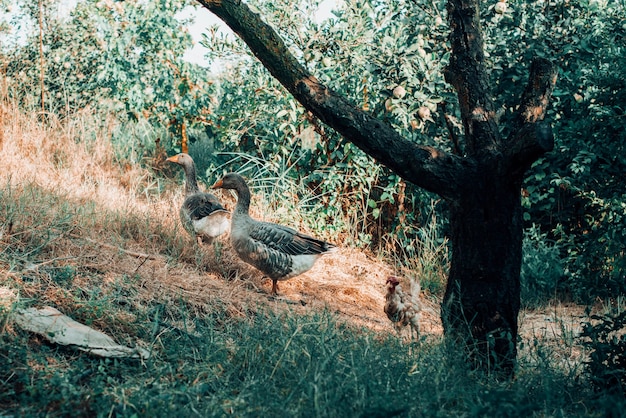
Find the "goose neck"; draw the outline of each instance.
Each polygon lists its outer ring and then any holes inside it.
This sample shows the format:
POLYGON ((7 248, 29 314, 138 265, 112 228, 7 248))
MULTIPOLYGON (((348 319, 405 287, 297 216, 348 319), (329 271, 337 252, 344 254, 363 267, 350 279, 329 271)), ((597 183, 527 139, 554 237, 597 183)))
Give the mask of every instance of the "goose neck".
POLYGON ((195 165, 191 164, 192 165, 185 165, 184 170, 186 175, 185 192, 188 195, 193 194, 199 192, 199 189, 196 176, 196 172, 195 165))
POLYGON ((250 205, 251 198, 251 194, 249 188, 245 185, 241 185, 236 188, 237 197, 238 197, 236 209, 239 213, 248 214, 250 205))

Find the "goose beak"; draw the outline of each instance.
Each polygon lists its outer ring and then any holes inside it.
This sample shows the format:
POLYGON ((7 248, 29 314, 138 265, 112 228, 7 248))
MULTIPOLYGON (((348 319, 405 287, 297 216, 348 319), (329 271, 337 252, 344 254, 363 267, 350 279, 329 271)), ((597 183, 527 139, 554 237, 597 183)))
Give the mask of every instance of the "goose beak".
POLYGON ((173 156, 172 156, 166 159, 166 161, 174 163, 178 163, 178 158, 179 158, 178 154, 173 156))
POLYGON ((220 180, 216 181, 211 188, 213 189, 222 188, 223 186, 223 182, 221 178, 220 180))

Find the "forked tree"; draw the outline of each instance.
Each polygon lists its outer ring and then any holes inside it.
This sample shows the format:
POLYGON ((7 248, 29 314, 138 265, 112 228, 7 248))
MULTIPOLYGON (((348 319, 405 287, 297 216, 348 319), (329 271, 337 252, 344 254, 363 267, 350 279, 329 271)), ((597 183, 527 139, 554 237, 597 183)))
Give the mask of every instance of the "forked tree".
POLYGON ((478 0, 448 0, 447 8, 450 31, 451 57, 444 76, 457 92, 463 128, 463 148, 456 153, 417 144, 403 137, 387 124, 353 105, 346 98, 322 84, 297 60, 274 29, 240 0, 197 0, 226 23, 245 43, 267 69, 303 107, 373 158, 413 184, 439 195, 449 202, 451 262, 446 291, 442 305, 442 317, 445 335, 460 343, 475 366, 509 375, 513 375, 517 351, 518 328, 517 322, 520 305, 520 272, 522 256, 522 210, 520 192, 525 171, 542 155, 554 147, 551 126, 543 120, 557 76, 556 66, 544 59, 535 59, 530 65, 529 80, 521 97, 507 138, 502 136, 494 108, 485 61, 478 0))

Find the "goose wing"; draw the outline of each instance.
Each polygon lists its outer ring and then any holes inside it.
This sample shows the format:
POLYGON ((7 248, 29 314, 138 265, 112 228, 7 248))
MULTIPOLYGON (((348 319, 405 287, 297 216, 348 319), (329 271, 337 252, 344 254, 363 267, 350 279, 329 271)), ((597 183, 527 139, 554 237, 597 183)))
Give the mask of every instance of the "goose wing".
POLYGON ((216 211, 225 211, 224 207, 220 203, 218 199, 213 195, 209 193, 199 193, 189 196, 185 199, 184 206, 188 213, 191 220, 196 221, 208 216, 216 211))
POLYGON ((289 255, 306 255, 321 254, 329 251, 335 246, 326 242, 301 233, 291 228, 277 224, 265 222, 255 222, 250 231, 250 238, 266 246, 270 249, 289 255))

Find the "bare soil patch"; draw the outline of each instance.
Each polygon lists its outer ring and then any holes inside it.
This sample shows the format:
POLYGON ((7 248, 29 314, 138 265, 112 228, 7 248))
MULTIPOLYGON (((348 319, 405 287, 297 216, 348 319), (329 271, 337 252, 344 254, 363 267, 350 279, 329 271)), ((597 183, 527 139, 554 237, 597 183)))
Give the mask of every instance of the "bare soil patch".
MULTIPOLYGON (((144 260, 129 254, 119 255, 129 258, 128 270, 143 277, 139 286, 142 300, 162 298, 164 294, 174 298, 181 296, 201 310, 210 309, 209 305, 217 303, 224 304, 232 315, 243 315, 262 306, 274 309, 284 309, 298 313, 307 313, 328 310, 337 314, 341 321, 379 331, 395 332, 384 312, 385 282, 389 275, 395 274, 391 266, 359 250, 348 248, 342 248, 321 258, 311 270, 297 277, 279 283, 279 294, 275 297, 270 295, 271 281, 239 259, 231 248, 226 236, 218 242, 219 256, 211 245, 196 250, 195 258, 203 260, 195 262, 175 262, 159 256, 144 260)), ((429 297, 423 297, 425 309, 422 315, 422 329, 425 334, 441 335, 442 329, 440 324, 438 303, 429 297)), ((130 272, 117 271, 118 275, 130 272)), ((125 265, 119 261, 111 264, 125 265)))

